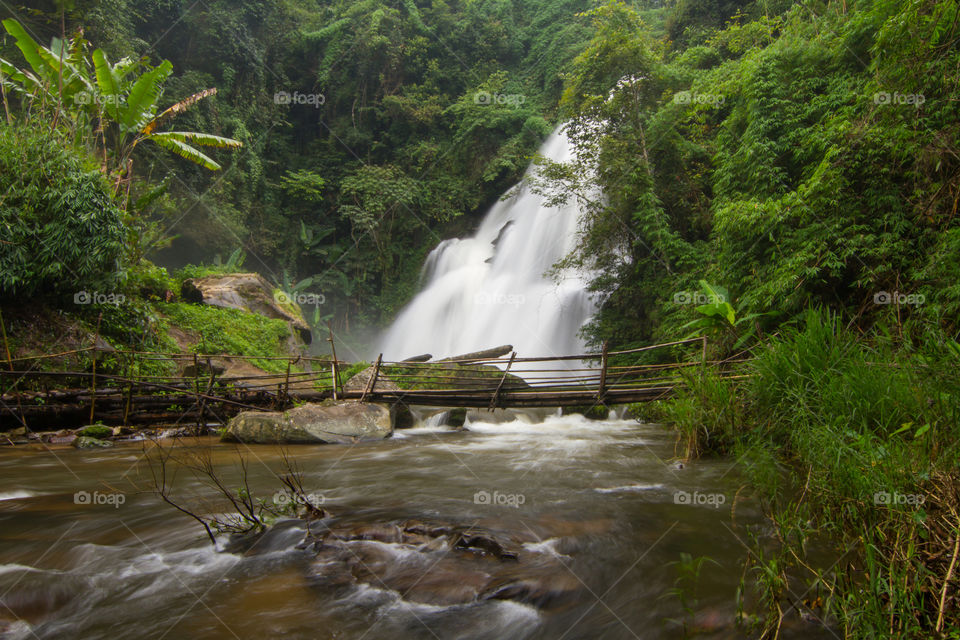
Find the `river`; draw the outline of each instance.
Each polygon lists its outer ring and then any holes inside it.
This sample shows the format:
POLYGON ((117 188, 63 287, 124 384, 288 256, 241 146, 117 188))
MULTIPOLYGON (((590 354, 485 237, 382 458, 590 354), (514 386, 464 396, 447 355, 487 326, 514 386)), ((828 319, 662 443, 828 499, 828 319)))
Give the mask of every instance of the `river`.
MULTIPOLYGON (((7 448, 0 450, 0 631, 3 638, 332 638, 358 640, 384 638, 564 638, 679 638, 682 620, 704 638, 744 637, 732 624, 736 616, 735 595, 751 535, 770 535, 755 502, 737 495, 743 483, 732 460, 674 461, 674 434, 663 427, 624 420, 589 421, 579 416, 548 415, 542 421, 470 422, 464 432, 421 426, 376 443, 291 447, 287 452, 304 474, 305 484, 336 517, 384 521, 416 519, 486 527, 521 541, 525 554, 550 559, 568 597, 544 607, 508 600, 484 600, 449 606, 422 603, 373 580, 335 589, 315 576, 312 552, 296 548, 304 532, 295 525, 252 554, 228 553, 214 548, 196 522, 174 510, 153 494, 142 441, 101 450, 7 448), (686 617, 678 597, 669 591, 677 585, 682 554, 709 557, 696 584, 681 582, 697 613, 686 617)), ((282 450, 269 446, 240 446, 239 453, 249 461, 250 484, 267 498, 279 488, 275 475, 283 469, 282 450)), ((180 447, 210 448, 214 463, 229 483, 238 481, 238 448, 207 438, 181 441, 180 447)), ((407 545, 395 544, 389 551, 407 571, 428 577, 433 563, 407 545)), ((201 480, 184 472, 177 477, 178 496, 212 496, 201 480)), ((816 637, 817 627, 807 626, 796 637, 816 637)))

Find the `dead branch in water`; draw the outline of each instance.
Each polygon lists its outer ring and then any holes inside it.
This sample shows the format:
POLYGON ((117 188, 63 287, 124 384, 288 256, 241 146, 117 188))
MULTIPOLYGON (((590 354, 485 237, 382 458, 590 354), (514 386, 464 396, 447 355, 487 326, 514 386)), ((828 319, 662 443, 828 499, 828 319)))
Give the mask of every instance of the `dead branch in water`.
POLYGON ((250 480, 249 461, 235 446, 234 468, 240 473, 236 486, 224 478, 224 470, 215 464, 212 446, 185 446, 180 438, 174 438, 172 444, 164 445, 158 440, 150 440, 145 455, 151 473, 152 489, 164 502, 200 523, 211 542, 216 546, 216 534, 245 535, 265 531, 276 518, 283 516, 301 516, 308 520, 321 519, 329 514, 317 504, 316 494, 306 492, 303 482, 303 473, 285 448, 280 449, 283 470, 278 474, 271 469, 283 490, 274 492, 270 498, 258 498, 250 480), (211 496, 197 496, 197 505, 191 505, 182 497, 175 494, 176 479, 180 470, 188 470, 192 477, 211 490, 211 496))

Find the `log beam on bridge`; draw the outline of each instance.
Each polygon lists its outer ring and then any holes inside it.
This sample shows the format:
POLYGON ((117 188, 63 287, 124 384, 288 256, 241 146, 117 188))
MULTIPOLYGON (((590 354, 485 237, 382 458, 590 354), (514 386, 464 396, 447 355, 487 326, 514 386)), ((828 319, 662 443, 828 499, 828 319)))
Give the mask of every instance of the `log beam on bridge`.
MULTIPOLYGON (((365 402, 395 403, 400 402, 410 405, 448 407, 489 408, 495 397, 495 408, 523 408, 577 406, 599 404, 596 390, 542 391, 499 391, 465 393, 459 392, 449 393, 444 390, 417 390, 367 393, 365 402)), ((676 390, 676 386, 660 386, 635 389, 607 390, 604 394, 602 404, 622 404, 652 401, 671 397, 676 390)), ((359 399, 361 394, 357 393, 347 393, 343 397, 359 399)))

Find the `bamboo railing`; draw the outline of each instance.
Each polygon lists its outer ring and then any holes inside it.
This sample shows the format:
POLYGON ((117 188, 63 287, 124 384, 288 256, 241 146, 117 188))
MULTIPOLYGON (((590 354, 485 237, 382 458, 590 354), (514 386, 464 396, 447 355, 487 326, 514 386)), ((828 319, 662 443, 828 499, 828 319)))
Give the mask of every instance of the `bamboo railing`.
POLYGON ((6 357, 6 368, 0 367, 0 429, 22 426, 35 430, 102 421, 108 424, 181 423, 201 425, 223 421, 242 410, 281 410, 302 402, 338 399, 451 407, 503 408, 611 404, 648 401, 667 397, 685 384, 687 372, 713 370, 722 377, 739 378, 735 365, 744 359, 706 360, 706 338, 696 338, 614 352, 605 343, 599 353, 520 358, 516 352, 498 358, 467 358, 420 362, 376 360, 365 385, 344 387, 344 370, 352 364, 332 357, 273 357, 113 350, 94 347, 35 356, 6 357), (676 362, 635 363, 637 356, 658 349, 675 351, 676 362), (60 370, 69 356, 90 361, 86 370, 60 370), (275 361, 278 373, 253 372, 245 365, 275 361), (704 346, 694 355, 690 348, 699 341, 704 346), (170 374, 157 373, 165 367, 170 374))

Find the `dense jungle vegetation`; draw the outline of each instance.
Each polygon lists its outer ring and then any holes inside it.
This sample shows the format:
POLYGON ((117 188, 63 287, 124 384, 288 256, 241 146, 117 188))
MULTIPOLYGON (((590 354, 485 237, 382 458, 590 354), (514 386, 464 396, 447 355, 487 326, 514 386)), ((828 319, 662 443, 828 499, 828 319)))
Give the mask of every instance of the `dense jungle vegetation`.
MULTIPOLYGON (((345 2, 302 0, 75 2, 16 8, 15 18, 51 53, 32 62, 9 33, 0 43, 4 84, 0 145, 0 293, 7 304, 46 297, 54 307, 82 288, 116 289, 158 302, 174 284, 173 267, 240 260, 281 286, 323 292, 325 320, 348 332, 383 325, 412 294, 423 258, 439 239, 462 233, 521 175, 542 139, 561 121, 578 144, 578 160, 567 167, 542 162, 536 187, 557 200, 582 197, 597 182, 604 200, 589 202, 578 249, 565 262, 589 271, 602 309, 585 334, 595 346, 606 339, 621 349, 701 333, 710 337, 710 356, 751 355, 746 383, 694 377, 682 397, 642 411, 680 427, 682 455, 729 454, 742 460, 775 523, 778 550, 755 542, 745 583, 759 585, 769 615, 744 620, 773 635, 800 572, 817 588, 811 612, 852 637, 960 637, 957 620, 960 459, 960 216, 960 5, 954 0, 696 0, 620 2, 576 0, 345 2), (146 106, 129 121, 108 101, 63 102, 57 74, 34 81, 16 71, 64 60, 84 68, 96 97, 122 60, 146 83, 114 92, 146 106), (838 550, 837 564, 816 564, 807 555, 812 542, 838 550), (176 105, 178 136, 164 136, 170 105, 176 105), (890 496, 928 496, 924 503, 890 501, 890 496)), ((133 336, 148 306, 114 311, 115 336, 133 336)))
MULTIPOLYGON (((249 267, 278 282, 286 271, 296 281, 312 276, 312 290, 323 292, 337 328, 387 321, 415 289, 422 258, 439 239, 464 229, 521 174, 540 141, 551 130, 562 85, 561 71, 589 39, 590 26, 575 15, 589 6, 587 1, 430 3, 263 1, 239 3, 77 2, 61 13, 56 5, 22 11, 21 18, 39 42, 81 33, 112 60, 147 56, 153 65, 169 59, 175 72, 163 86, 163 107, 214 86, 218 95, 179 115, 178 126, 241 140, 244 148, 223 162, 228 167, 215 176, 161 151, 141 148, 133 191, 142 195, 163 184, 166 193, 151 198, 136 213, 150 232, 141 251, 170 267, 206 262, 242 248, 249 267)), ((19 62, 20 56, 7 36, 1 57, 19 62)))

